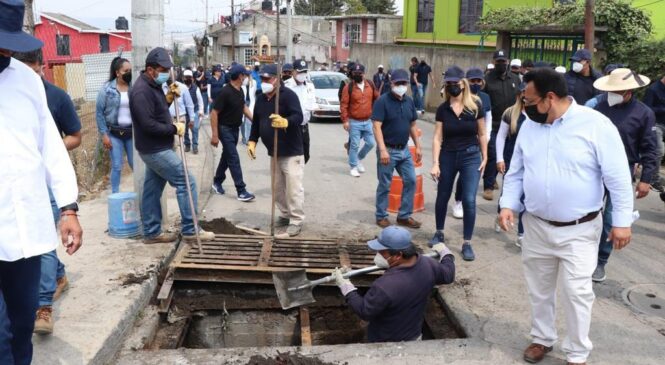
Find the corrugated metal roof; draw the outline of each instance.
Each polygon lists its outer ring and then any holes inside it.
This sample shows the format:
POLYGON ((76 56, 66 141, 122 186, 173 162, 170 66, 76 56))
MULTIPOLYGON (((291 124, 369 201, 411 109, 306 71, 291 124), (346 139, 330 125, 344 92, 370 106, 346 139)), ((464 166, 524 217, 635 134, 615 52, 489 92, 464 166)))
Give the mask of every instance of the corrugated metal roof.
POLYGON ((75 29, 82 31, 100 31, 100 29, 76 19, 60 13, 45 12, 41 12, 41 15, 47 16, 48 18, 52 18, 52 20, 60 22, 75 29))

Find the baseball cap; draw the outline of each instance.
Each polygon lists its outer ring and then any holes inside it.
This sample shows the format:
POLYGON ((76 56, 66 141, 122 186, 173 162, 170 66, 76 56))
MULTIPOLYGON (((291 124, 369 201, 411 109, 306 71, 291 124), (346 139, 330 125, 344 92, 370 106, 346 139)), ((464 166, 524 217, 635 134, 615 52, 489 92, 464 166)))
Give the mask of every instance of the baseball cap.
POLYGON ((521 67, 522 63, 520 59, 512 59, 510 63, 511 68, 512 67, 515 66, 517 67, 521 67))
POLYGON ((534 63, 534 68, 548 68, 553 69, 552 65, 550 62, 544 61, 538 61, 534 63))
POLYGON ((566 73, 566 68, 563 66, 557 66, 556 68, 555 66, 555 71, 562 74, 566 73))
POLYGON ((193 72, 190 70, 185 70, 183 73, 183 77, 193 77, 193 72))
POLYGON ((608 64, 603 70, 604 74, 607 75, 611 73, 613 71, 618 68, 624 68, 626 67, 622 64, 608 64))
POLYGON ((384 68, 384 67, 381 63, 380 66, 379 64, 377 68, 384 68))
POLYGON ((409 75, 407 71, 403 69, 397 69, 392 72, 391 77, 391 81, 394 82, 400 82, 409 81, 409 75))
POLYGON ((236 75, 243 74, 248 75, 249 73, 245 67, 239 64, 236 64, 231 67, 230 71, 229 71, 232 77, 236 75))
POLYGON ((260 66, 261 65, 259 61, 255 61, 254 64, 254 66, 260 66))
POLYGON ((480 68, 474 67, 473 68, 469 68, 466 73, 466 78, 469 79, 484 79, 484 73, 480 68))
POLYGON ((352 72, 359 72, 363 73, 365 72, 365 68, 364 65, 360 64, 361 63, 357 63, 349 70, 352 72))
POLYGON ((294 68, 292 64, 290 63, 285 63, 282 67, 282 71, 292 71, 294 68))
POLYGON ((161 47, 156 47, 150 51, 146 58, 145 64, 157 64, 162 67, 169 68, 173 67, 173 63, 171 61, 167 50, 161 47))
POLYGON ((487 69, 490 70, 494 69, 495 68, 494 64, 491 63, 487 65, 487 69))
POLYGON ((444 78, 444 82, 456 82, 462 79, 465 75, 463 70, 459 67, 455 65, 449 67, 445 72, 444 78))
POLYGON ((278 69, 276 64, 264 64, 260 71, 260 76, 265 77, 273 77, 277 76, 278 69))
POLYGON ((502 49, 498 49, 500 50, 495 51, 493 55, 493 59, 496 60, 508 60, 507 53, 502 49))
POLYGON ((308 71, 307 63, 305 60, 301 59, 300 60, 296 60, 293 65, 294 69, 299 72, 304 72, 308 71))
POLYGON ((369 248, 375 251, 386 250, 392 249, 397 250, 409 248, 412 244, 411 239, 411 233, 404 228, 393 226, 389 226, 382 230, 377 238, 368 242, 369 248))
POLYGON ((220 72, 222 71, 222 67, 219 65, 217 65, 213 67, 213 72, 220 72))
POLYGON ((592 59, 592 55, 590 51, 586 49, 580 49, 575 52, 575 54, 569 59, 572 61, 576 61, 578 62, 582 60, 590 60, 592 59))
POLYGON ((42 41, 23 31, 23 24, 25 9, 25 2, 16 0, 10 0, 8 1, 0 1, 0 48, 16 52, 27 52, 41 48, 44 45, 42 41))

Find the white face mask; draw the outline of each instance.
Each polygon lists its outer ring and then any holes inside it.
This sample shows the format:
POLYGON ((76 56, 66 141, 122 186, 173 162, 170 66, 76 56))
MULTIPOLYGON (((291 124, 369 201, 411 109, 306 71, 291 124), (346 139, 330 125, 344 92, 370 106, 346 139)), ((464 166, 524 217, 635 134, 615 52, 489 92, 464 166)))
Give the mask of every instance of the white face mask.
POLYGON ((261 82, 261 89, 262 93, 266 94, 270 94, 274 89, 274 86, 270 83, 261 82))
POLYGON ((374 258, 374 264, 378 267, 383 269, 387 269, 390 268, 390 264, 388 262, 381 254, 377 252, 374 258))
POLYGON ((402 96, 407 92, 407 87, 406 85, 403 85, 399 86, 394 86, 392 87, 392 91, 396 94, 401 97, 402 96))
POLYGON ((607 97, 608 104, 610 107, 623 103, 624 99, 623 95, 611 92, 608 92, 607 97))
POLYGON ((577 73, 581 72, 583 69, 584 65, 582 63, 578 62, 573 62, 572 66, 572 70, 577 73))
POLYGON ((296 81, 297 81, 301 83, 305 82, 307 79, 307 74, 305 73, 297 73, 295 77, 296 81))
POLYGON ((242 86, 247 86, 249 83, 249 77, 246 77, 243 79, 242 86))

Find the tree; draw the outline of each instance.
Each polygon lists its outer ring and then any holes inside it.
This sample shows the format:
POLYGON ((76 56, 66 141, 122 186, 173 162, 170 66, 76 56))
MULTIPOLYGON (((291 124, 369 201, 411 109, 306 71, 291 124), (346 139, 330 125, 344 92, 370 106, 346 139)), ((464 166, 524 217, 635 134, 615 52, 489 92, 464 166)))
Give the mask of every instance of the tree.
POLYGON ((346 9, 344 13, 345 15, 358 14, 364 14, 368 12, 367 8, 366 8, 361 0, 347 0, 345 6, 346 9))
POLYGON ((301 15, 325 16, 340 15, 341 13, 341 9, 346 1, 340 0, 294 0, 294 14, 301 15))
POLYGON ((373 14, 385 14, 394 15, 397 11, 395 7, 395 0, 362 0, 363 5, 366 7, 368 13, 373 14))
POLYGON ((23 30, 31 34, 35 34, 34 33, 35 24, 34 26, 33 0, 24 0, 25 9, 25 13, 23 25, 23 30))

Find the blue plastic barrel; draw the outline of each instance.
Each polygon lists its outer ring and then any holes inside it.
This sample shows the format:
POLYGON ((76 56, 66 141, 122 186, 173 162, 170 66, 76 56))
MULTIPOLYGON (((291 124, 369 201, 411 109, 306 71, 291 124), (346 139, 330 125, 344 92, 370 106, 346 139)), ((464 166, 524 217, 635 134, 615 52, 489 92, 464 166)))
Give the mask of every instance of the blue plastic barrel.
POLYGON ((137 195, 133 192, 112 193, 108 198, 109 235, 116 238, 126 238, 138 236, 139 232, 139 211, 137 205, 137 195))

